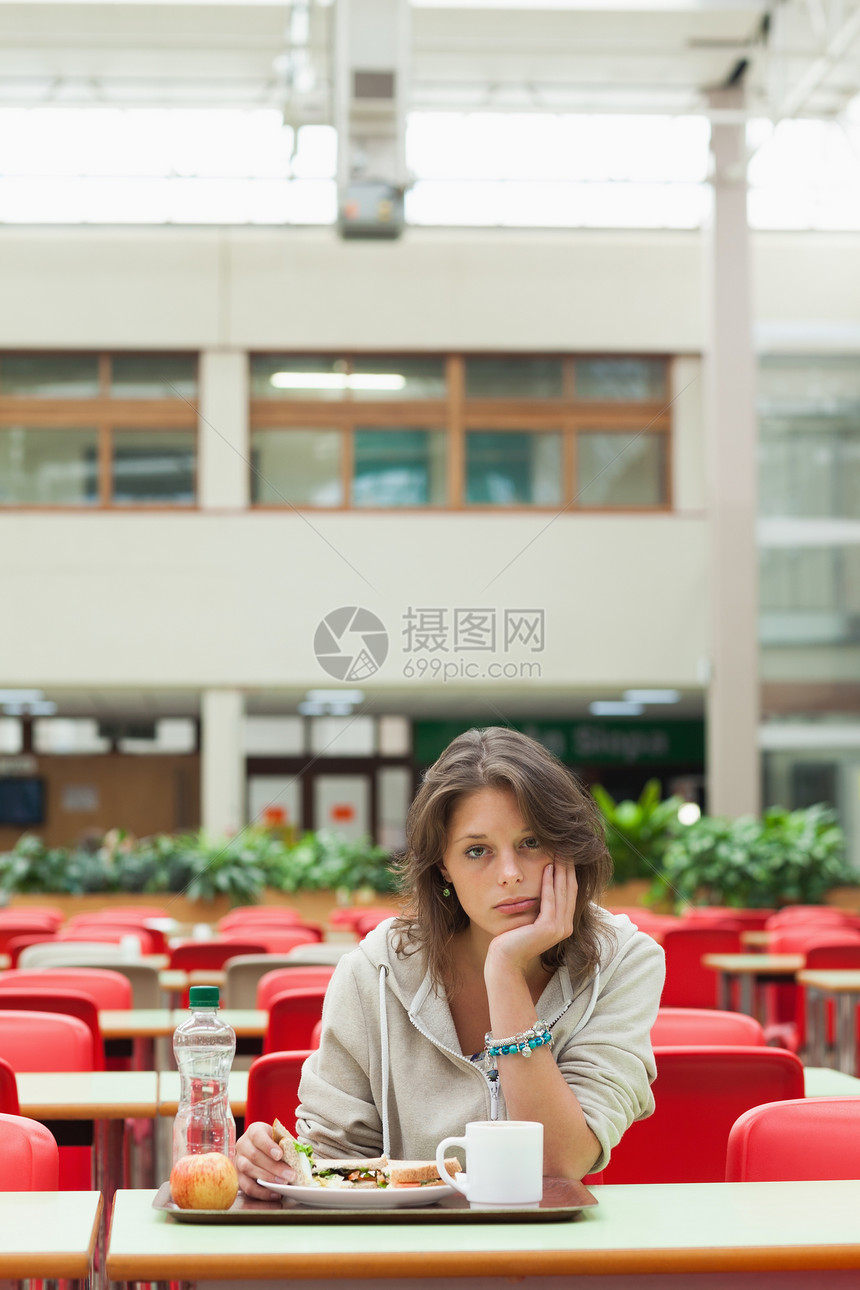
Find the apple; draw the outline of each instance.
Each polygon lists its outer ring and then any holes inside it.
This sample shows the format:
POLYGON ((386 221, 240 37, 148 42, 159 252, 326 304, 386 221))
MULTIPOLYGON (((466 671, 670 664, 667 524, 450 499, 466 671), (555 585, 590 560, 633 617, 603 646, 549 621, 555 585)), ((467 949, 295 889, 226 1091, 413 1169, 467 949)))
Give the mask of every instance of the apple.
POLYGON ((170 1174, 170 1188, 172 1200, 179 1208, 225 1210, 230 1208, 238 1194, 238 1173, 232 1161, 221 1152, 210 1152, 183 1156, 177 1161, 170 1174))

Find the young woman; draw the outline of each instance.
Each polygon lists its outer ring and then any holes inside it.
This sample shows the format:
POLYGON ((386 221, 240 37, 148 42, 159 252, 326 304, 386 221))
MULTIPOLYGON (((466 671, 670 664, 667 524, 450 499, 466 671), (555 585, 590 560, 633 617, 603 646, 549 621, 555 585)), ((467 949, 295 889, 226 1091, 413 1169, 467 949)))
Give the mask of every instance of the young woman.
MULTIPOLYGON (((296 1133, 322 1157, 432 1158, 442 1137, 463 1132, 467 1121, 501 1118, 539 1120, 545 1125, 545 1174, 578 1179, 602 1167, 629 1124, 654 1110, 650 1087, 655 1071, 649 1035, 657 1010, 664 974, 662 950, 624 916, 611 916, 596 903, 612 872, 599 812, 573 775, 543 746, 514 730, 470 730, 453 741, 425 776, 407 817, 407 851, 400 865, 407 905, 404 916, 383 923, 339 963, 327 992, 320 1048, 304 1064, 296 1133)), ((293 1181, 266 1124, 251 1124, 236 1146, 240 1185, 248 1196, 269 1196, 254 1180, 293 1181)))

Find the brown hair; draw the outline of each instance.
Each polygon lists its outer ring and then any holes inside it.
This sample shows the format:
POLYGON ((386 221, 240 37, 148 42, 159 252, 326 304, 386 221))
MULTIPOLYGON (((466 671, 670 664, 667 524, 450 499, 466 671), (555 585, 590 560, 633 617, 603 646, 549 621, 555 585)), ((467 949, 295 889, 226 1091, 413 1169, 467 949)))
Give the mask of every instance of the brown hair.
POLYGON ((599 916, 593 906, 611 878, 612 864, 605 842, 602 819, 594 800, 569 769, 542 745, 512 728, 470 729, 454 739, 426 773, 406 817, 407 848, 397 865, 408 906, 395 925, 401 954, 423 950, 435 985, 445 982, 450 963, 449 949, 452 936, 468 927, 469 920, 452 887, 447 898, 441 893, 445 884, 440 874, 452 812, 463 797, 486 787, 512 791, 524 821, 556 862, 574 864, 578 885, 572 936, 541 955, 546 968, 555 968, 566 960, 575 981, 589 973, 600 961, 599 916))

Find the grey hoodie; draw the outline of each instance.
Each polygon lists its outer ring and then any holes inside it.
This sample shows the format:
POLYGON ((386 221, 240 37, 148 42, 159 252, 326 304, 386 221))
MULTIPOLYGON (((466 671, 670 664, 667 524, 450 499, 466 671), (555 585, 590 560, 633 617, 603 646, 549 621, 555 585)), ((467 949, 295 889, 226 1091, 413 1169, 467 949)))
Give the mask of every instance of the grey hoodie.
MULTIPOLYGON (((444 990, 435 991, 420 953, 399 958, 391 943, 392 920, 385 921, 339 962, 327 991, 320 1048, 305 1063, 299 1090, 297 1133, 323 1157, 375 1156, 385 1151, 394 1158, 432 1159, 442 1137, 462 1134, 467 1121, 506 1118, 503 1094, 481 1064, 462 1054, 444 990)), ((639 931, 626 916, 602 913, 607 927, 599 972, 574 991, 567 967, 560 968, 548 983, 537 1006, 538 1017, 550 1023, 555 1042, 552 1051, 603 1150, 593 1170, 605 1167, 611 1150, 634 1120, 650 1115, 655 1107, 650 1086, 656 1074, 650 1038, 664 979, 663 951, 651 937, 639 931)), ((525 1060, 515 1055, 498 1060, 525 1060)))

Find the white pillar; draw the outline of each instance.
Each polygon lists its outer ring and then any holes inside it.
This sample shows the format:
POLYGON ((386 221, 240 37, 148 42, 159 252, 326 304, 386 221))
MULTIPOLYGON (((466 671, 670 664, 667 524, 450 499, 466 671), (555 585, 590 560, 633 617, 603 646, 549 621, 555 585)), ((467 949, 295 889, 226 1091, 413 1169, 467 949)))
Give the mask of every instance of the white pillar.
MULTIPOLYGON (((746 207, 745 126, 740 122, 714 124, 712 131, 712 214, 706 244, 709 317, 705 373, 709 506, 711 525, 711 670, 707 717, 708 811, 733 816, 760 810, 758 597, 756 519, 757 515, 755 373, 751 319, 750 254, 746 207)), ((743 90, 714 92, 710 103, 717 109, 743 108, 743 90)))
POLYGON ((250 452, 248 357, 245 351, 212 350, 201 353, 198 435, 198 496, 201 509, 242 510, 248 506, 250 494, 250 452))
POLYGON ((215 834, 235 833, 243 827, 245 815, 245 762, 243 744, 244 699, 241 691, 230 689, 208 689, 201 694, 201 812, 203 828, 215 834))

